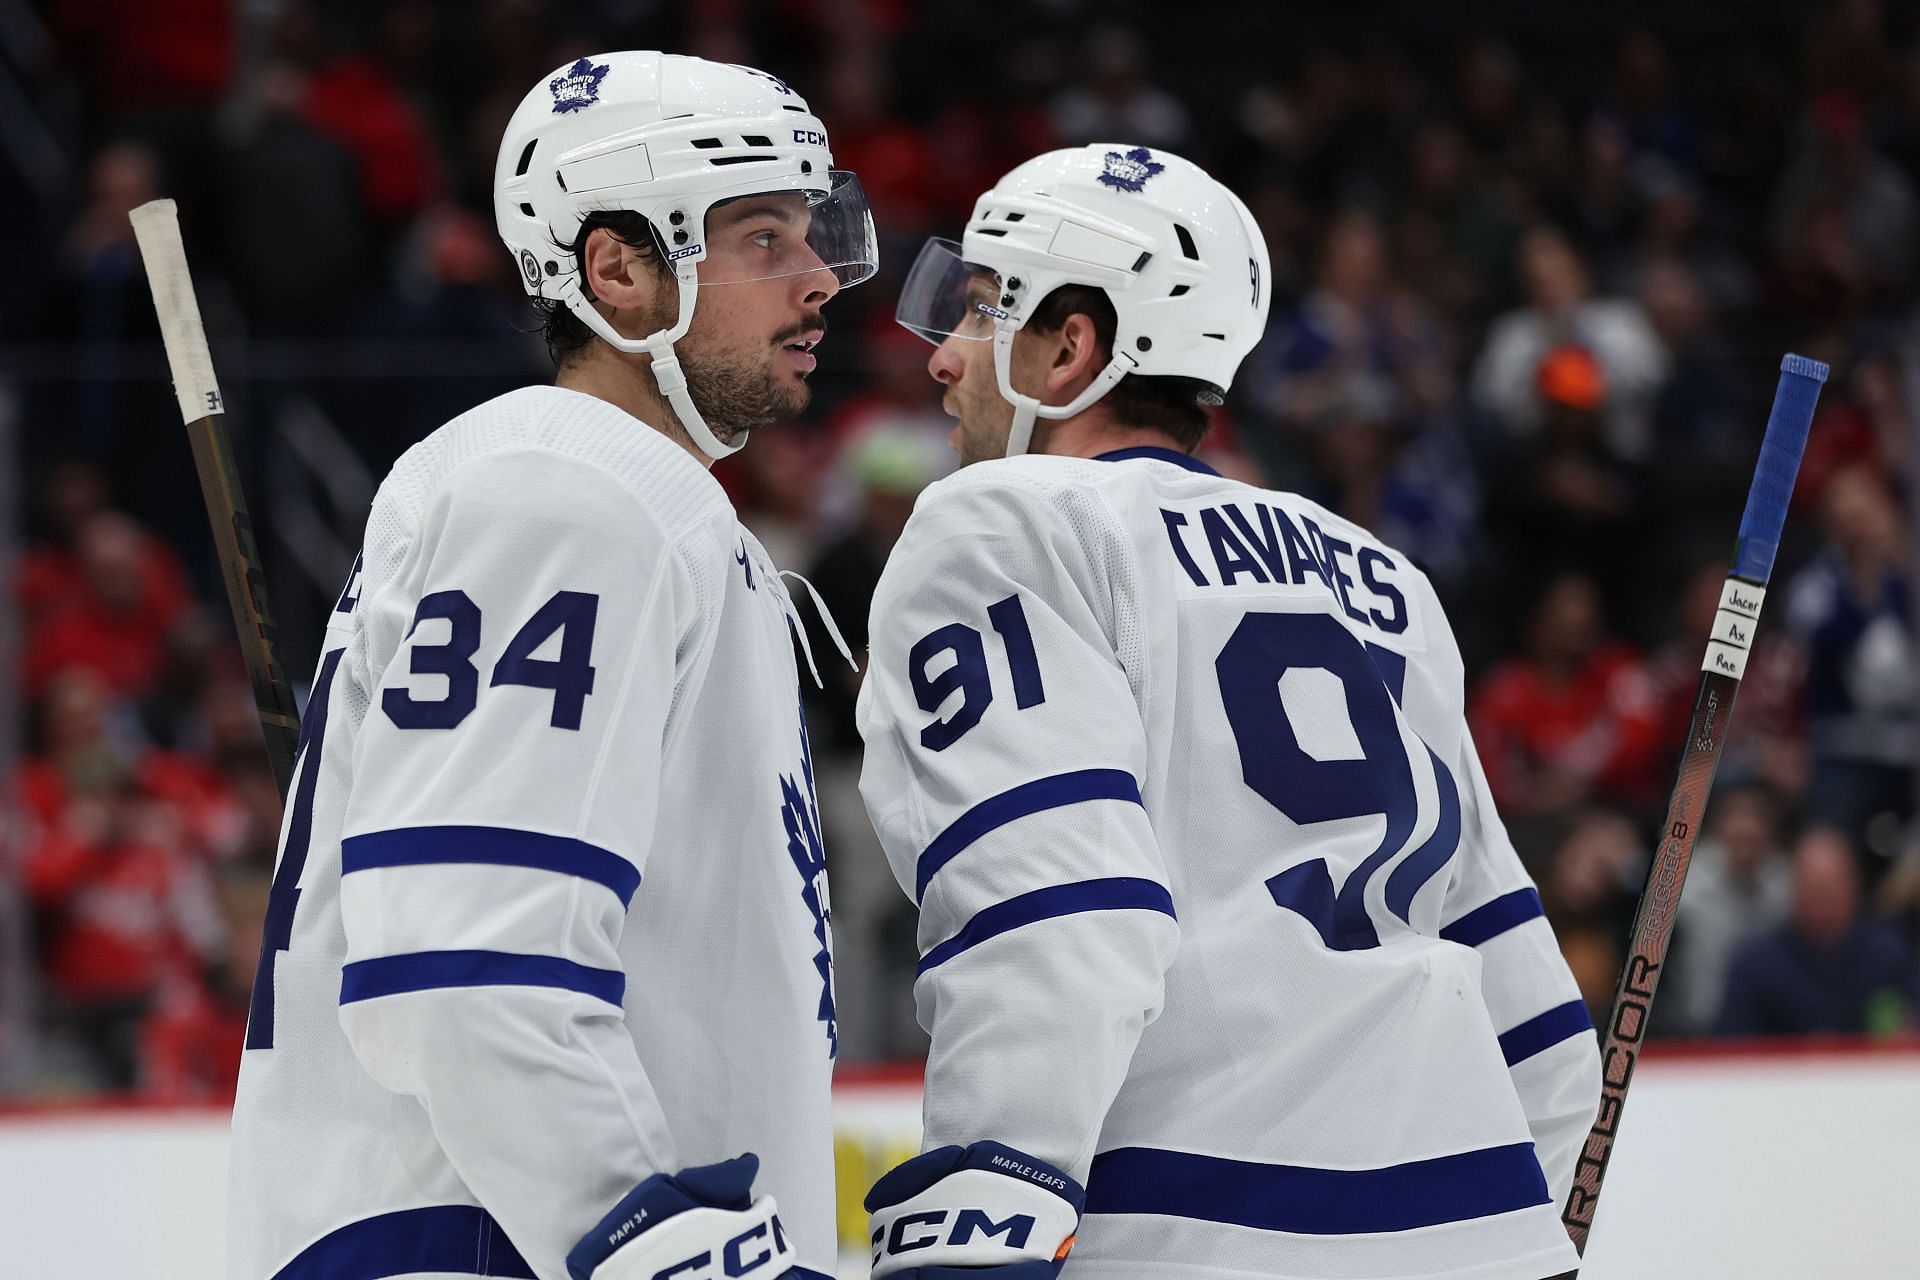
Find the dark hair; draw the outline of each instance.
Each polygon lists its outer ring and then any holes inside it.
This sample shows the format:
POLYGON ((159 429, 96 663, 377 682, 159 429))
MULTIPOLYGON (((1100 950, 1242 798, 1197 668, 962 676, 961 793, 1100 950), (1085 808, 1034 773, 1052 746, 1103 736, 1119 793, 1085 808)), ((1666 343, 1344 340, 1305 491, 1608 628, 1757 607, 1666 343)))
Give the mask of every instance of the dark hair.
MULTIPOLYGON (((1220 389, 1203 380, 1185 377, 1127 374, 1101 400, 1114 417, 1126 425, 1156 429, 1169 435, 1183 451, 1191 452, 1198 447, 1210 424, 1204 405, 1220 403, 1220 389)), ((1072 314, 1085 314, 1091 321, 1104 359, 1111 359, 1117 330, 1117 313, 1105 290, 1089 286, 1067 285, 1054 289, 1037 305, 1026 326, 1044 334, 1058 331, 1072 314)))
MULTIPOLYGON (((620 243, 642 251, 643 256, 658 270, 664 263, 664 252, 657 231, 645 217, 630 209, 588 213, 571 245, 554 244, 562 254, 570 255, 575 269, 582 273, 581 291, 590 300, 594 295, 584 276, 584 251, 588 238, 595 229, 604 228, 620 243)), ((536 297, 532 303, 542 322, 544 339, 556 366, 563 369, 577 361, 596 336, 563 301, 536 297)))

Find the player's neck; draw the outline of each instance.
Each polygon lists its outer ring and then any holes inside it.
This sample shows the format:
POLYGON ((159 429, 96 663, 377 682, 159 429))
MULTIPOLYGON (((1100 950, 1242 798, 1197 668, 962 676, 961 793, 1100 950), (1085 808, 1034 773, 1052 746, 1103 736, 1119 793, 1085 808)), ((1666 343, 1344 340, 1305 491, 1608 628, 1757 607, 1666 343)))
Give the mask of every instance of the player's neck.
POLYGON ((1184 453, 1188 451, 1180 446, 1173 437, 1157 429, 1126 425, 1096 411, 1090 411, 1047 428, 1034 451, 1051 455, 1094 458, 1107 453, 1130 448, 1153 447, 1184 453))
POLYGON ((671 406, 659 392, 646 356, 626 357, 615 355, 610 349, 600 348, 556 373, 555 386, 600 398, 663 434, 679 446, 704 467, 711 469, 714 460, 696 446, 671 406))

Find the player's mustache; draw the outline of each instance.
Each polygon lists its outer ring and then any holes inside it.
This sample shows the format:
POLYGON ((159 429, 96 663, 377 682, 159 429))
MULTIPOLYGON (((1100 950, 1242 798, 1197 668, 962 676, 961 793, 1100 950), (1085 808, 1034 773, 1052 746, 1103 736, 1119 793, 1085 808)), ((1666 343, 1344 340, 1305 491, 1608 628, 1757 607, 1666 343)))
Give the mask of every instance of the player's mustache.
POLYGON ((828 331, 827 323, 818 312, 780 331, 771 340, 774 345, 782 345, 807 333, 817 331, 823 341, 828 331))

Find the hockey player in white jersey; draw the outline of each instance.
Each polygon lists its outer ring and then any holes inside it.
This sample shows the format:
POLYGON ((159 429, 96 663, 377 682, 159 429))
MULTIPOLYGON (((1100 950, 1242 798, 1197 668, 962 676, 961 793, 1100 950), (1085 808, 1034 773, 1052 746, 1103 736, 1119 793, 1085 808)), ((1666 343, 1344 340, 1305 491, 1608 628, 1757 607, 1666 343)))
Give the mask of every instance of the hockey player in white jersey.
POLYGON ((1119 144, 1053 152, 1018 167, 978 201, 962 244, 931 242, 906 283, 899 318, 930 341, 964 469, 924 492, 877 589, 859 723, 868 746, 861 788, 901 885, 920 907, 917 1007, 930 1034, 923 1154, 883 1177, 869 1195, 876 1278, 1040 1280, 1056 1271, 1115 1280, 1287 1277, 1293 1280, 1542 1280, 1578 1263, 1557 1213, 1599 1098, 1597 1047, 1577 991, 1494 808, 1463 719, 1462 661, 1432 588, 1405 554, 1308 500, 1224 479, 1190 454, 1267 316, 1268 258, 1258 229, 1237 197, 1179 156, 1119 144))
POLYGON ((876 268, 873 227, 857 180, 833 169, 824 126, 786 84, 755 70, 645 51, 584 57, 542 79, 508 123, 494 180, 498 225, 562 357, 555 386, 516 390, 455 419, 407 452, 380 487, 356 569, 333 614, 309 707, 266 927, 234 1120, 229 1271, 234 1280, 372 1280, 376 1277, 824 1278, 836 1259, 829 1087, 835 1042, 824 865, 795 666, 793 609, 781 580, 706 468, 760 426, 804 407, 824 303, 876 268))

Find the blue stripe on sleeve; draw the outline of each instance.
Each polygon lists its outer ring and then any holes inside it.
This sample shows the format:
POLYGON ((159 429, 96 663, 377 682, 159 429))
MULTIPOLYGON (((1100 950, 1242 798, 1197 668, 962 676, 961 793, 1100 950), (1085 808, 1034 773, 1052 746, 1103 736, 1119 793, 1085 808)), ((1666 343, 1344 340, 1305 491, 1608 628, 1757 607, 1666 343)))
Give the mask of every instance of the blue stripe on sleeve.
POLYGON ((342 970, 340 1004, 391 995, 433 989, 486 986, 535 986, 571 990, 620 1006, 623 1000, 626 977, 621 971, 596 969, 557 957, 479 950, 456 950, 407 953, 348 963, 342 970))
POLYGON ((1144 909, 1175 916, 1174 904, 1165 886, 1145 878, 1119 877, 1077 882, 1035 890, 989 907, 976 914, 956 935, 930 949, 920 961, 916 973, 923 974, 959 954, 990 939, 1038 921, 1091 911, 1144 909))
POLYGON ((1087 1185, 1086 1213, 1166 1215, 1304 1235, 1339 1235, 1405 1231, 1491 1216, 1552 1203, 1531 1143, 1519 1143, 1372 1169, 1333 1169, 1261 1163, 1152 1148, 1120 1148, 1095 1156, 1087 1185))
POLYGON ((376 868, 437 864, 480 864, 524 867, 577 877, 606 886, 628 906, 641 880, 640 872, 626 859, 606 849, 573 838, 507 828, 451 825, 402 828, 349 837, 342 842, 342 874, 349 874, 376 868))
POLYGON ((1477 946, 1530 920, 1544 916, 1544 910, 1536 888, 1528 887, 1504 895, 1481 906, 1441 929, 1440 938, 1466 946, 1477 946))
POLYGON ((318 1239, 273 1275, 272 1280, 383 1280, 387 1277, 427 1273, 500 1278, 504 1280, 535 1280, 535 1274, 493 1218, 479 1207, 450 1205, 419 1208, 385 1214, 347 1224, 318 1239))
POLYGON ((1507 1064, 1511 1067, 1573 1036, 1594 1030, 1584 1002, 1575 1000, 1549 1010, 1516 1026, 1498 1037, 1500 1047, 1507 1064))
POLYGON ((936 837, 919 858, 916 870, 915 899, 921 901, 933 876, 958 853, 1000 826, 1039 812, 1084 801, 1110 799, 1142 803, 1138 783, 1127 771, 1111 769, 1088 769, 1037 779, 975 804, 936 837))

